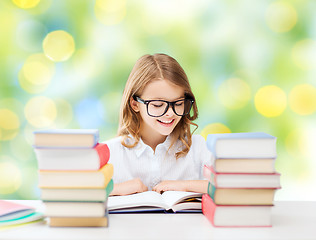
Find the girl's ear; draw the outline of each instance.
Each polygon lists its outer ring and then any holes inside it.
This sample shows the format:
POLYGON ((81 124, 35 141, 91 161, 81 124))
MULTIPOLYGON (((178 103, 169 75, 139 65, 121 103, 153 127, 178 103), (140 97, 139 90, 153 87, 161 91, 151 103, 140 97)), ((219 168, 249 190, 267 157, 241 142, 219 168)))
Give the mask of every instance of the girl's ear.
POLYGON ((139 107, 138 102, 133 99, 133 97, 131 97, 130 100, 130 104, 132 108, 135 112, 139 112, 139 107))

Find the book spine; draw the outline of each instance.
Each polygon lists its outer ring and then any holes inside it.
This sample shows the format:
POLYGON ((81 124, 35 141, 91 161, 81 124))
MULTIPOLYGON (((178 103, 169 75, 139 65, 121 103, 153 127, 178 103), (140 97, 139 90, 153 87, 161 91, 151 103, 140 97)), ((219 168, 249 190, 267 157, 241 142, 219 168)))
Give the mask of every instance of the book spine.
POLYGON ((215 196, 216 188, 213 184, 212 185, 210 181, 208 184, 208 194, 213 200, 215 203, 215 196))
POLYGON ((108 161, 110 156, 110 151, 107 145, 107 144, 98 143, 95 147, 96 152, 97 151, 99 157, 100 163, 100 167, 98 168, 102 168, 108 161))
POLYGON ((203 194, 202 199, 202 212, 205 216, 212 224, 214 227, 214 216, 215 214, 216 206, 213 202, 210 196, 206 194, 203 194))

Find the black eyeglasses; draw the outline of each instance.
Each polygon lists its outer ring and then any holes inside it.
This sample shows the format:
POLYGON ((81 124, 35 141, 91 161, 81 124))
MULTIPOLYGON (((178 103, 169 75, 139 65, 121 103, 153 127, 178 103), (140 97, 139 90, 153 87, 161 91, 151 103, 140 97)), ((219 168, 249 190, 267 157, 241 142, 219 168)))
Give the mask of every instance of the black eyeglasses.
POLYGON ((189 114, 189 113, 194 102, 194 101, 195 100, 186 98, 171 102, 163 100, 144 100, 139 97, 133 95, 133 99, 138 102, 145 104, 147 108, 147 114, 152 117, 158 117, 162 116, 168 111, 169 107, 170 106, 171 106, 175 114, 179 116, 183 116, 189 114))

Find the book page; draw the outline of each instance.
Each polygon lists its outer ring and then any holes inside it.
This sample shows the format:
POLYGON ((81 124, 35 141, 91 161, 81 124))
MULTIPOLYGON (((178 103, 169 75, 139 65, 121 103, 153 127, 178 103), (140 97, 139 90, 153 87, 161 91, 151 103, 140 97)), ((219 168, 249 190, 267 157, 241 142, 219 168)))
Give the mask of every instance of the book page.
MULTIPOLYGON (((164 201, 168 207, 167 209, 171 209, 172 207, 178 203, 179 203, 186 199, 199 197, 201 198, 203 194, 201 193, 188 192, 180 191, 167 191, 162 194, 162 196, 164 201)), ((185 207, 185 203, 181 206, 185 207)))
POLYGON ((166 205, 162 199, 162 197, 159 193, 152 191, 145 191, 147 192, 138 193, 130 195, 122 196, 110 196, 108 199, 108 210, 137 207, 155 207, 164 208, 164 209, 168 208, 167 203, 166 205))

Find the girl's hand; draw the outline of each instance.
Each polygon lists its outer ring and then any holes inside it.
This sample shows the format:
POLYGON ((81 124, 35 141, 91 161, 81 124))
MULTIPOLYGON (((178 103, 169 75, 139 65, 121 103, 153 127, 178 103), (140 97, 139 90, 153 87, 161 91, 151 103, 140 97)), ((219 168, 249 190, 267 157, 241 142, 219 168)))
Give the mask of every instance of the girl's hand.
POLYGON ((112 196, 115 195, 128 195, 141 192, 148 191, 148 189, 139 178, 136 178, 131 180, 116 184, 114 184, 114 186, 113 190, 110 195, 112 196))
POLYGON ((186 184, 187 183, 186 181, 174 180, 166 180, 161 182, 155 186, 154 186, 152 190, 158 192, 158 193, 162 193, 166 191, 187 191, 186 184))
POLYGON ((208 185, 208 181, 206 180, 166 180, 161 182, 154 187, 153 186, 153 191, 155 191, 159 193, 162 193, 166 191, 186 191, 190 192, 207 193, 208 185))

